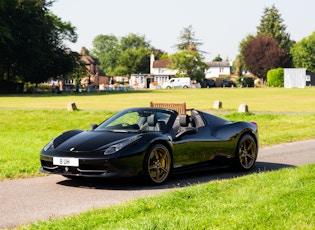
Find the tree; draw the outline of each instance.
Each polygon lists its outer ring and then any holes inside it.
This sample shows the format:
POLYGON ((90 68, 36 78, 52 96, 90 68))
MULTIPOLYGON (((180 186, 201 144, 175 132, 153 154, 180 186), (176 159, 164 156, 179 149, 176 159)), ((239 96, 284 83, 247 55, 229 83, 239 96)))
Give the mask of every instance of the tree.
POLYGON ((118 60, 118 64, 115 70, 116 75, 123 76, 129 76, 133 73, 149 73, 150 71, 150 51, 147 47, 142 47, 138 49, 134 48, 132 49, 128 49, 122 52, 118 60))
POLYGON ((242 51, 244 48, 248 43, 250 41, 254 38, 255 38, 255 36, 251 34, 249 34, 240 42, 239 47, 239 53, 236 58, 235 63, 236 66, 235 67, 236 70, 239 78, 240 77, 243 75, 243 70, 248 70, 244 61, 244 57, 242 55, 242 51))
POLYGON ((177 69, 178 71, 176 75, 178 77, 189 77, 192 79, 200 81, 203 77, 204 79, 204 71, 207 66, 203 61, 201 57, 198 52, 190 50, 184 50, 182 51, 169 56, 170 59, 172 64, 169 67, 173 69, 177 69))
POLYGON ((145 47, 148 48, 152 48, 150 44, 146 39, 144 35, 143 36, 131 33, 126 36, 121 38, 120 41, 120 46, 122 51, 133 49, 133 48, 138 49, 145 47))
POLYGON ((285 52, 279 48, 277 41, 271 37, 267 35, 259 35, 251 40, 242 48, 241 54, 246 65, 249 71, 258 77, 265 81, 268 70, 280 67, 286 67, 287 63, 287 58, 285 52))
POLYGON ((13 39, 9 25, 9 19, 8 15, 14 10, 14 5, 15 7, 16 1, 14 0, 10 1, 0 1, 0 44, 3 44, 7 42, 8 41, 12 41, 13 39))
POLYGON ((266 79, 266 75, 269 67, 288 67, 292 65, 291 62, 290 48, 294 43, 294 41, 291 41, 289 33, 286 32, 286 25, 283 24, 283 20, 281 17, 281 15, 273 4, 270 8, 266 7, 264 8, 264 12, 261 17, 260 24, 257 28, 257 35, 249 35, 240 43, 239 50, 240 53, 238 57, 239 73, 238 71, 240 77, 243 70, 249 70, 257 76, 262 78, 263 80, 266 79), (255 48, 260 50, 251 50, 257 54, 262 54, 267 53, 272 51, 277 53, 277 57, 268 56, 264 58, 265 57, 258 56, 264 59, 259 59, 253 55, 247 52, 246 62, 244 55, 243 57, 244 50, 249 49, 253 44, 247 48, 247 45, 254 40, 255 48), (269 45, 273 44, 271 50, 271 45, 266 51, 264 46, 258 45, 260 40, 269 43, 269 45), (264 40, 262 36, 268 36, 272 38, 276 41, 276 44, 267 42, 266 37, 264 40), (253 58, 254 61, 249 60, 249 57, 253 58), (272 64, 271 61, 277 61, 272 64), (283 58, 283 54, 285 55, 283 58))
POLYGON ((211 61, 216 62, 222 62, 223 60, 219 54, 211 61))
POLYGON ((109 35, 100 35, 96 36, 93 40, 93 44, 92 55, 96 57, 99 60, 100 64, 100 69, 107 75, 114 75, 114 73, 115 69, 118 64, 118 60, 121 53, 120 45, 119 41, 117 37, 111 34, 109 35))
POLYGON ((99 35, 93 39, 93 46, 92 53, 96 56, 100 63, 100 69, 106 73, 106 75, 111 76, 117 75, 122 76, 129 76, 133 73, 150 73, 150 51, 152 48, 149 42, 145 40, 145 36, 141 36, 132 33, 128 35, 119 39, 113 35, 99 35))
POLYGON ((117 37, 116 36, 111 34, 109 35, 101 35, 103 34, 96 36, 93 40, 93 48, 92 53, 95 57, 96 56, 102 55, 102 53, 106 53, 110 52, 119 46, 119 42, 117 37))
POLYGON ((291 50, 291 55, 292 53, 294 67, 299 68, 305 68, 311 72, 315 72, 315 32, 314 32, 308 37, 304 38, 293 46, 291 50))
POLYGON ((291 42, 289 33, 286 32, 286 26, 283 22, 285 21, 281 18, 281 15, 275 5, 272 5, 270 8, 266 7, 264 8, 264 12, 262 16, 260 21, 260 25, 257 28, 257 35, 262 35, 260 34, 268 35, 275 39, 278 43, 280 48, 288 53, 289 53, 290 47, 292 44, 291 42))
POLYGON ((195 80, 201 80, 204 76, 204 71, 207 66, 203 61, 204 57, 200 52, 199 47, 202 43, 197 39, 195 38, 195 34, 193 31, 192 26, 183 29, 180 33, 180 38, 179 36, 180 43, 175 45, 179 51, 179 52, 169 56, 169 60, 172 62, 169 68, 178 70, 177 77, 189 77, 195 80))
POLYGON ((48 8, 54 1, 36 0, 11 0, 6 6, 5 10, 1 16, 4 20, 1 25, 7 25, 7 31, 2 34, 2 39, 0 43, 1 53, 0 57, 2 61, 0 65, 1 78, 8 81, 19 82, 27 82, 38 83, 46 80, 51 77, 65 74, 72 71, 76 63, 75 57, 71 53, 66 52, 66 48, 63 43, 64 39, 75 43, 77 37, 74 26, 73 28, 70 23, 63 23, 62 20, 49 12, 48 8))
POLYGON ((190 25, 182 30, 180 33, 179 40, 180 43, 176 44, 175 47, 176 47, 178 51, 189 50, 194 50, 200 52, 199 47, 200 46, 204 44, 195 38, 195 33, 193 30, 192 26, 190 25))

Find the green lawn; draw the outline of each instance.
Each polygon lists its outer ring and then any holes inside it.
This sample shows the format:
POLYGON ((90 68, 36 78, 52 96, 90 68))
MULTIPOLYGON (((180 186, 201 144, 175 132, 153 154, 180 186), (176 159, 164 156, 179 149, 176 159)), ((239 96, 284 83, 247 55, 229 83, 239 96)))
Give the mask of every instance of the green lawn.
POLYGON ((75 216, 39 222, 31 225, 21 227, 21 229, 126 229, 134 230, 139 229, 199 229, 254 229, 258 230, 273 229, 315 229, 315 185, 314 181, 315 175, 315 164, 294 168, 287 168, 272 172, 259 173, 233 179, 216 181, 175 190, 157 196, 138 199, 113 207, 92 210, 75 216))
POLYGON ((150 101, 161 102, 186 102, 189 108, 193 107, 197 109, 209 111, 230 120, 240 120, 255 121, 259 124, 260 140, 260 147, 287 142, 315 138, 315 88, 297 89, 265 88, 233 88, 220 88, 216 89, 190 89, 168 90, 149 90, 118 93, 71 94, 53 95, 49 94, 31 95, 0 95, 0 130, 3 134, 0 138, 1 153, 0 158, 0 180, 43 175, 39 171, 39 153, 42 147, 58 134, 70 129, 89 129, 90 123, 99 123, 120 109, 137 106, 148 106, 150 101), (250 109, 251 114, 241 114, 236 112, 240 103, 247 103, 250 109), (80 111, 67 112, 67 106, 68 102, 76 102, 80 111), (218 110, 212 110, 213 100, 222 100, 224 109, 218 110))
MULTIPOLYGON (((209 111, 230 120, 239 120, 256 121, 259 127, 260 137, 260 147, 286 142, 315 138, 315 88, 297 89, 263 88, 255 89, 224 88, 218 89, 159 90, 153 91, 148 90, 118 93, 92 93, 52 95, 0 95, 0 144, 1 148, 0 161, 0 180, 37 176, 42 176, 37 169, 40 167, 39 156, 40 149, 55 136, 69 129, 89 129, 90 123, 99 123, 115 112, 128 107, 141 106, 148 106, 150 101, 161 102, 186 102, 188 108, 192 108, 209 111), (251 114, 237 114, 238 105, 243 103, 248 104, 251 114), (66 111, 68 102, 75 102, 80 110, 73 112, 66 111), (220 100, 223 104, 223 109, 217 110, 212 109, 214 100, 220 100)), ((74 216, 40 222, 25 226, 20 226, 21 229, 315 229, 314 215, 315 165, 308 165, 303 167, 282 169, 278 171, 258 173, 234 179, 213 181, 208 183, 192 186, 165 193, 156 197, 138 199, 109 208, 93 210, 74 216)))
MULTIPOLYGON (((44 175, 39 172, 40 165, 39 158, 39 154, 41 150, 51 139, 65 131, 72 129, 89 129, 90 123, 99 123, 115 112, 109 111, 92 110, 69 112, 65 110, 16 109, 5 110, 0 110, 0 120, 1 118, 0 131, 4 134, 0 136, 1 153, 0 156, 0 180, 44 175)), ((220 116, 232 120, 240 120, 255 121, 258 123, 260 135, 260 147, 292 141, 315 138, 315 128, 311 124, 315 124, 315 114, 250 114, 229 113, 225 114, 217 114, 220 116)))
POLYGON ((237 111, 239 105, 244 103, 248 105, 250 112, 310 112, 315 113, 315 86, 303 89, 266 88, 231 88, 197 89, 154 90, 137 90, 129 92, 119 93, 114 92, 110 93, 101 92, 100 94, 96 93, 66 94, 56 95, 48 94, 44 94, 17 96, 16 95, 0 96, 0 108, 7 108, 60 109, 66 109, 69 102, 75 102, 78 108, 84 110, 89 110, 91 109, 117 111, 129 107, 144 106, 148 106, 150 101, 159 102, 186 102, 188 108, 193 108, 201 110, 212 110, 213 104, 216 99, 222 101, 224 111, 237 111))

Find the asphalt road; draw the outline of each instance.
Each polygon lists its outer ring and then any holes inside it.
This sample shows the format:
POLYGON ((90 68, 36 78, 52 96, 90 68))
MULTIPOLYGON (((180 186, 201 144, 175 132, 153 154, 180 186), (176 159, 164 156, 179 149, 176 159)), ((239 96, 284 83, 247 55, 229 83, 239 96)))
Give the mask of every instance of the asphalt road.
MULTIPOLYGON (((70 215, 85 211, 90 209, 116 205, 128 200, 146 196, 151 196, 175 189, 179 189, 183 187, 199 183, 205 183, 216 180, 238 177, 246 174, 223 169, 204 172, 174 175, 166 183, 161 186, 148 187, 143 185, 138 178, 120 180, 116 181, 100 179, 94 179, 74 181, 57 175, 27 179, 11 180, 0 182, 0 228, 11 228, 40 220, 63 216, 70 215)), ((288 143, 260 149, 256 165, 250 173, 269 170, 277 170, 286 167, 291 167, 313 163, 315 163, 315 140, 309 140, 305 141, 288 143)))

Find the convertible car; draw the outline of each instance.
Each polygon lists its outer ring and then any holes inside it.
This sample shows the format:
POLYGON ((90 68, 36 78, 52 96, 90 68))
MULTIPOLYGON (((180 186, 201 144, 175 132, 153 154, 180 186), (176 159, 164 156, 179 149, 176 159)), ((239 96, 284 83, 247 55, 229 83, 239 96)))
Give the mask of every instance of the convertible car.
POLYGON ((141 108, 130 108, 119 112, 98 125, 91 125, 91 130, 72 130, 64 133, 54 139, 42 149, 40 154, 41 172, 59 174, 69 178, 82 177, 117 177, 142 176, 149 184, 160 184, 166 181, 170 174, 187 170, 208 169, 222 167, 233 166, 240 170, 248 170, 252 168, 256 160, 258 152, 258 130, 256 122, 232 122, 198 110, 192 110, 186 114, 179 114, 175 110, 160 108, 145 107, 141 108))

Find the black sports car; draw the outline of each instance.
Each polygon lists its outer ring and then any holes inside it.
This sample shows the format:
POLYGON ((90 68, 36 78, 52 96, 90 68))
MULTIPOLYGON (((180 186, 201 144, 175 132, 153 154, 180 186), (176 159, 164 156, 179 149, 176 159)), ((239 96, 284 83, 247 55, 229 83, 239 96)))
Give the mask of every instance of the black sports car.
POLYGON ((66 177, 73 178, 78 176, 87 177, 124 177, 142 175, 150 184, 161 184, 168 178, 171 172, 177 172, 182 170, 218 167, 233 165, 242 170, 248 170, 252 168, 256 160, 258 152, 258 129, 256 123, 244 122, 232 122, 204 112, 192 110, 187 114, 179 114, 175 110, 160 108, 146 107, 142 108, 130 108, 117 113, 99 125, 92 125, 90 131, 80 130, 70 130, 57 137, 44 147, 40 154, 41 172, 60 174, 66 177))

